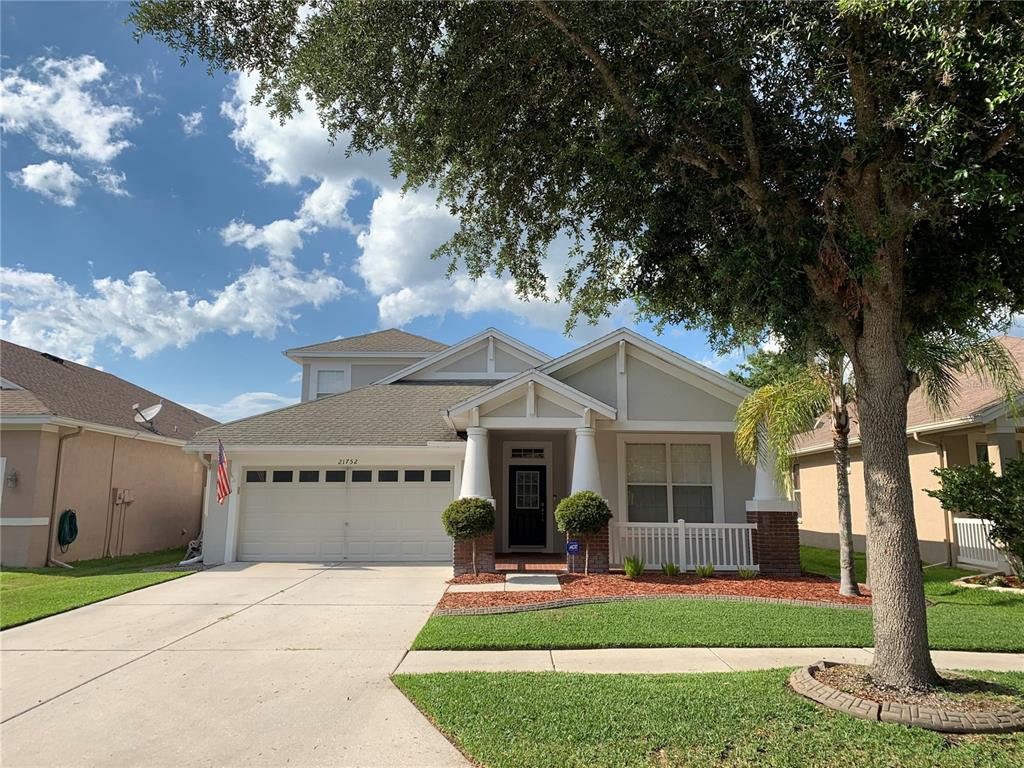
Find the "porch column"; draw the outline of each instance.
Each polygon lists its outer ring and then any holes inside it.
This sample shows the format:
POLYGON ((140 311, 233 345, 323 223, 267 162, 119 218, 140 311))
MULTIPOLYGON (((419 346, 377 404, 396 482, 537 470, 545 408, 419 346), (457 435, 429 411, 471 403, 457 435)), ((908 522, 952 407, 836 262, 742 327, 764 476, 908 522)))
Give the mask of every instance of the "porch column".
POLYGON ((746 502, 747 522, 756 524, 757 528, 752 535, 754 561, 759 565, 760 572, 765 575, 800 576, 799 537, 796 503, 784 496, 775 479, 774 470, 774 460, 772 456, 767 463, 758 462, 755 471, 754 498, 746 502))
POLYGON ((467 430, 467 437, 460 498, 474 497, 486 499, 493 501, 490 479, 488 449, 488 432, 487 428, 470 426, 467 430))
POLYGON ((576 435, 571 487, 571 493, 586 490, 593 491, 600 495, 601 491, 595 435, 595 429, 591 427, 580 427, 575 430, 576 435))

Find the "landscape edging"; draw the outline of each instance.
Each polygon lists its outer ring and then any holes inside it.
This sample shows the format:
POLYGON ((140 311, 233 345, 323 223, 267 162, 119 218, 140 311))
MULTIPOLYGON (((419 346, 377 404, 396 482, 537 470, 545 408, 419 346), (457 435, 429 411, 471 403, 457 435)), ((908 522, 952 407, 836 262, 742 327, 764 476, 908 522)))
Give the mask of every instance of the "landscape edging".
POLYGON ((919 727, 935 731, 954 733, 1002 733, 1024 730, 1024 710, 1016 708, 976 712, 967 712, 893 702, 878 702, 841 691, 816 679, 813 674, 838 664, 822 660, 814 665, 798 668, 789 676, 789 686, 794 692, 823 706, 862 719, 919 727))

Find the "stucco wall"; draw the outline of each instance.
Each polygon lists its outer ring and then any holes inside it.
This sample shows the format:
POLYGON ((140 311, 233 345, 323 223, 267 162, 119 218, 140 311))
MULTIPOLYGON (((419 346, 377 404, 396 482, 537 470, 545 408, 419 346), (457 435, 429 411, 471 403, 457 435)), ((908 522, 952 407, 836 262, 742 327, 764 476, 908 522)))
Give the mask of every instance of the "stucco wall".
MULTIPOLYGON (((838 547, 838 511, 836 493, 835 465, 830 451, 799 457, 801 512, 801 541, 812 546, 838 547)), ((940 464, 936 448, 908 439, 908 448, 916 521, 922 559, 928 562, 947 562, 950 553, 951 521, 936 500, 927 495, 926 490, 938 488, 938 479, 930 471, 940 464)), ((850 486, 852 517, 855 545, 860 551, 864 551, 866 531, 864 477, 860 449, 856 447, 850 450, 850 486)), ((922 437, 930 442, 941 443, 945 449, 947 465, 969 463, 968 437, 962 434, 932 434, 922 437)))
POLYGON ((602 359, 587 367, 567 375, 562 375, 562 371, 556 371, 554 376, 572 387, 613 407, 617 407, 616 355, 612 353, 602 359))
MULTIPOLYGON (((112 554, 131 554, 183 545, 198 534, 201 511, 202 476, 197 460, 174 446, 86 431, 65 440, 57 510, 58 516, 69 507, 77 513, 79 537, 59 559, 69 562, 112 554), (122 520, 121 509, 113 510, 111 488, 131 488, 135 501, 128 506, 122 520), (107 547, 108 527, 111 541, 107 547)), ((18 493, 4 494, 3 516, 50 516, 58 435, 46 432, 11 434, 4 432, 4 454, 12 470, 19 463, 19 484, 18 493)), ((48 526, 35 526, 7 535, 15 528, 3 526, 3 563, 39 566, 45 563, 48 526)))
POLYGON ((696 420, 733 421, 736 410, 734 406, 698 388, 660 371, 648 364, 627 355, 627 400, 628 416, 630 420, 696 420))
POLYGON ((407 366, 406 362, 399 363, 379 364, 353 364, 351 375, 351 388, 357 388, 369 385, 378 380, 407 366))

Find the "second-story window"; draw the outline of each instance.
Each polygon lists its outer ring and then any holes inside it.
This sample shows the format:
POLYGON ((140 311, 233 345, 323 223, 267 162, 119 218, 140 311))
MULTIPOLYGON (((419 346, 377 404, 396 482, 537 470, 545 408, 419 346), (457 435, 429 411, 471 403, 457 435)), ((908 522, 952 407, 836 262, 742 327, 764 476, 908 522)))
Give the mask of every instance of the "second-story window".
POLYGON ((334 394, 345 391, 345 371, 321 370, 317 372, 316 381, 316 398, 334 394))

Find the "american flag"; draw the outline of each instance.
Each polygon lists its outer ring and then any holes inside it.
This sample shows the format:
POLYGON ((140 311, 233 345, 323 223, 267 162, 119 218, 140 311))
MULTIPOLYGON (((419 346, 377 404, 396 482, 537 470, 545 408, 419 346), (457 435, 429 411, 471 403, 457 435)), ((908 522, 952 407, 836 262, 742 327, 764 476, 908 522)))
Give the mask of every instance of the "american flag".
POLYGON ((218 439, 218 456, 217 479, 217 499, 219 504, 223 505, 224 501, 231 492, 231 487, 227 467, 227 459, 224 447, 221 441, 218 439))

